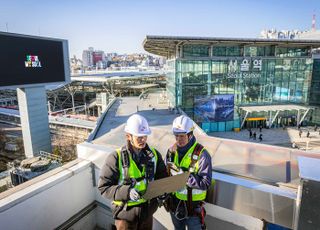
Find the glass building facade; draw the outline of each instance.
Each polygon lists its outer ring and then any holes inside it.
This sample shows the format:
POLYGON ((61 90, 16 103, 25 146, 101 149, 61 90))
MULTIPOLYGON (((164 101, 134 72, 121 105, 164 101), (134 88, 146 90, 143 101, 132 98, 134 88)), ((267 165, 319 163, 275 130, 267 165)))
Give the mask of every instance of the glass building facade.
MULTIPOLYGON (((167 93, 172 107, 179 107, 207 131, 219 131, 232 130, 240 127, 240 119, 242 115, 237 108, 244 106, 279 105, 284 104, 294 104, 307 106, 311 105, 320 106, 320 59, 316 59, 312 53, 313 44, 298 44, 294 42, 264 42, 236 41, 216 41, 191 42, 185 42, 186 44, 177 45, 168 62, 167 83, 167 93), (234 95, 234 119, 223 122, 207 122, 198 118, 195 113, 195 98, 208 97, 215 95, 234 95)), ((320 122, 320 113, 317 109, 312 111, 315 122, 320 122)), ((282 116, 289 116, 291 112, 285 111, 282 116)), ((252 114, 252 116, 266 116, 261 113, 252 114)))

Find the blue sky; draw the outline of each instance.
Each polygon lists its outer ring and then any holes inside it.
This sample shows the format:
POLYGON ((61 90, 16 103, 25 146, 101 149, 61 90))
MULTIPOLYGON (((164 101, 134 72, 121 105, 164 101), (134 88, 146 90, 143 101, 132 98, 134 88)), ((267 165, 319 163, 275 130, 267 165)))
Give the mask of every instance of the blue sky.
POLYGON ((82 51, 90 46, 108 52, 128 53, 135 52, 143 52, 142 42, 146 35, 169 35, 192 36, 230 37, 257 37, 261 30, 270 28, 308 30, 311 26, 312 14, 316 13, 318 29, 320 26, 320 0, 314 0, 238 0, 199 0, 195 1, 181 0, 161 0, 157 1, 147 0, 90 0, 27 0, 0 0, 0 31, 6 31, 8 26, 9 32, 60 38, 69 40, 70 56, 74 54, 81 58, 82 51))

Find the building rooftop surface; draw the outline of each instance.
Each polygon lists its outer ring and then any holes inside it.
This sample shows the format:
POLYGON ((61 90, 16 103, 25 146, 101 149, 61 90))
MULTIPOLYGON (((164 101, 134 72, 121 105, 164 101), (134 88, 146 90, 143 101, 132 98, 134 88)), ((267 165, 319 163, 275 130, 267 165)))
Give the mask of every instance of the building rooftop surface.
MULTIPOLYGON (((124 144, 124 123, 130 115, 138 112, 147 118, 151 127, 152 133, 148 138, 148 143, 156 148, 164 155, 169 145, 175 141, 171 131, 171 124, 174 118, 180 114, 168 107, 163 91, 155 92, 150 91, 138 98, 120 98, 113 100, 99 120, 96 127, 87 141, 77 145, 78 159, 0 194, 0 221, 4 229, 23 229, 26 225, 31 229, 93 229, 97 228, 110 229, 113 222, 109 201, 102 198, 97 189, 97 183, 101 167, 108 154, 124 144)), ((204 145, 212 156, 213 168, 213 176, 216 180, 218 185, 215 205, 211 204, 206 205, 207 215, 206 220, 208 226, 213 226, 217 229, 263 229, 264 224, 262 220, 292 229, 295 223, 295 215, 298 190, 299 173, 297 157, 304 156, 320 158, 320 155, 292 149, 218 138, 208 136, 197 126, 195 133, 198 141, 204 145)), ((169 214, 162 207, 154 215, 154 229, 173 229, 169 214)))

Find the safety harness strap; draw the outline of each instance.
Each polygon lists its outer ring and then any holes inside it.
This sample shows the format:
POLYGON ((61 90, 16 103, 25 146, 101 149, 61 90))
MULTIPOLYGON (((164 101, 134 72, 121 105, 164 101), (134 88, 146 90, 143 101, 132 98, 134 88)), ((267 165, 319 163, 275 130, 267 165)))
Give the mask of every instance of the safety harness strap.
MULTIPOLYGON (((124 175, 124 184, 131 184, 131 179, 129 175, 129 170, 130 164, 129 153, 126 148, 127 147, 122 147, 121 150, 121 156, 122 164, 124 175)), ((149 149, 146 150, 146 154, 148 157, 148 161, 146 167, 146 175, 143 177, 134 179, 138 182, 144 179, 145 178, 149 181, 153 180, 154 176, 154 168, 155 162, 154 162, 150 159, 153 159, 154 155, 153 151, 149 149)))
POLYGON ((129 173, 130 162, 129 158, 129 154, 126 148, 127 147, 122 147, 121 150, 121 157, 123 170, 124 174, 123 176, 124 180, 124 184, 131 184, 129 173))
POLYGON ((197 145, 196 145, 194 150, 191 156, 191 162, 189 168, 194 168, 196 163, 198 162, 200 154, 202 153, 202 151, 204 148, 201 144, 197 143, 197 145))
MULTIPOLYGON (((197 162, 202 151, 204 147, 201 144, 197 143, 191 156, 191 162, 189 168, 190 169, 195 167, 195 165, 197 162)), ((187 187, 187 203, 188 215, 191 216, 193 212, 192 201, 192 189, 191 187, 187 187)))
POLYGON ((148 149, 146 151, 147 158, 148 156, 148 161, 147 161, 145 177, 149 183, 151 181, 154 179, 155 172, 154 167, 155 169, 155 162, 151 160, 154 158, 154 154, 152 150, 148 149))

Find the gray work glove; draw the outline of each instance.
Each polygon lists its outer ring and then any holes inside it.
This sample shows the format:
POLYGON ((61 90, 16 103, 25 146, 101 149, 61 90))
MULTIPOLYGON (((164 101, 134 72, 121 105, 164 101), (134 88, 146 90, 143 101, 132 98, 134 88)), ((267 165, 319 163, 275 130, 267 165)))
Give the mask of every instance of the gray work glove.
POLYGON ((135 190, 137 189, 132 188, 129 190, 129 194, 130 200, 135 201, 139 200, 140 198, 140 194, 135 190))
POLYGON ((171 169, 170 170, 171 175, 173 176, 184 173, 184 172, 180 167, 179 171, 178 171, 171 169))

